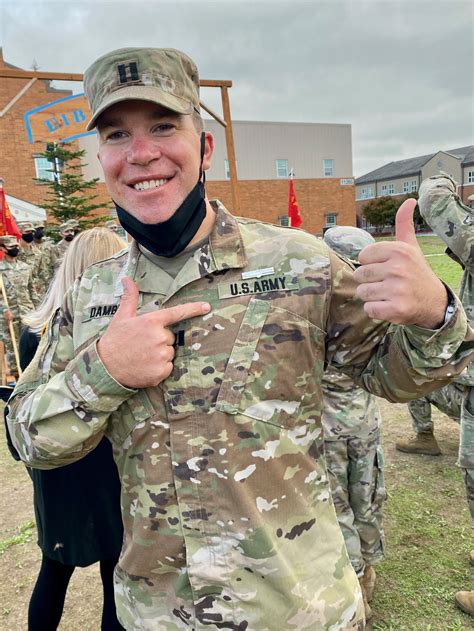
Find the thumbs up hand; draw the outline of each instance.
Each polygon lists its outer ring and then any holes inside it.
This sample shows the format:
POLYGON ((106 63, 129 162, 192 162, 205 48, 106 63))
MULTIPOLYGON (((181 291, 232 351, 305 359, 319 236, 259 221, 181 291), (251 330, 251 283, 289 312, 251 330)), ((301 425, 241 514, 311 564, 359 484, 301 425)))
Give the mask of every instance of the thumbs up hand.
POLYGON ((400 207, 396 216, 396 240, 392 242, 379 242, 366 246, 359 254, 360 267, 355 271, 354 276, 358 284, 357 295, 365 302, 364 309, 369 317, 384 320, 398 324, 416 324, 422 327, 433 329, 439 328, 443 323, 448 301, 447 290, 431 269, 417 243, 413 221, 413 216, 416 200, 408 198, 400 207))
POLYGON ((208 313, 210 309, 210 304, 203 302, 189 303, 137 316, 138 299, 139 295, 138 289, 132 279, 125 277, 123 281, 124 291, 121 302, 108 327, 98 343, 97 349, 100 357, 110 375, 123 386, 131 388, 154 387, 169 376, 173 368, 175 335, 166 327, 183 320, 208 313))

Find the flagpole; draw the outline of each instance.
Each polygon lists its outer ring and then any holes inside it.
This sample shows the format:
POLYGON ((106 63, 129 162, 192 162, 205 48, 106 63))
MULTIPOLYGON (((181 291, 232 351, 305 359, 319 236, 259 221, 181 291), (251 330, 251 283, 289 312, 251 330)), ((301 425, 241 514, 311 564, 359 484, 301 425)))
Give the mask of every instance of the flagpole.
MULTIPOLYGON (((289 180, 292 181, 294 176, 294 170, 292 166, 289 172, 289 180)), ((288 215, 288 226, 291 227, 292 227, 292 219, 290 215, 288 215)))

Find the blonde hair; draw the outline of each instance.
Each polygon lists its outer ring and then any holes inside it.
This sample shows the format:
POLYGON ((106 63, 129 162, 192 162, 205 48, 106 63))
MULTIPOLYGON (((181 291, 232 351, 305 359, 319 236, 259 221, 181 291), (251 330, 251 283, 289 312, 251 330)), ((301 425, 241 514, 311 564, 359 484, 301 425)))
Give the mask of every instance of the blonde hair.
POLYGON ((37 333, 41 331, 54 313, 61 305, 65 293, 88 266, 101 260, 107 259, 114 254, 128 247, 127 243, 114 232, 108 229, 99 227, 86 230, 77 235, 68 247, 61 263, 42 302, 36 310, 24 316, 23 321, 33 332, 37 333))

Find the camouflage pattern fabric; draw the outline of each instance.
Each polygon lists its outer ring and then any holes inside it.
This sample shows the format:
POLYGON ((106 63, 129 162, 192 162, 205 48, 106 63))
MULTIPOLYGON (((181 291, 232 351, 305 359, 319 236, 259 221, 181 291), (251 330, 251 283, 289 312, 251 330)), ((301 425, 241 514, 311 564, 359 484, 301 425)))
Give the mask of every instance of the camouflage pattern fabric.
POLYGON ((132 98, 155 102, 174 112, 181 114, 191 114, 193 110, 200 112, 199 91, 199 77, 197 68, 193 60, 181 51, 170 48, 157 49, 132 47, 115 50, 104 55, 98 59, 84 72, 84 89, 94 115, 87 125, 87 131, 95 127, 97 119, 103 111, 115 103, 132 98), (133 94, 128 90, 133 87, 133 94))
MULTIPOLYGON (((470 324, 474 328, 474 210, 464 204, 457 193, 457 183, 447 174, 439 174, 423 181, 420 187, 418 202, 421 214, 430 227, 447 245, 452 255, 464 268, 459 294, 470 324)), ((455 381, 461 388, 451 388, 452 397, 443 401, 448 404, 442 411, 452 417, 459 411, 459 389, 464 389, 464 396, 460 411, 461 432, 460 437, 459 464, 463 470, 471 516, 474 518, 474 422, 473 418, 474 406, 474 361, 467 368, 455 381)))
POLYGON ((39 293, 42 300, 47 291, 54 276, 56 260, 58 259, 55 243, 43 241, 40 243, 35 243, 33 247, 40 252, 41 258, 41 264, 38 273, 39 293))
POLYGON ((54 265, 55 267, 54 272, 58 269, 64 255, 71 242, 67 241, 63 239, 56 244, 55 244, 54 248, 54 252, 56 259, 54 265))
POLYGON ((5 346, 7 361, 11 374, 18 376, 18 370, 15 359, 10 331, 8 325, 3 316, 4 310, 9 309, 13 315, 13 327, 16 339, 16 343, 18 346, 22 321, 22 317, 34 309, 33 297, 38 298, 33 287, 31 268, 27 264, 16 260, 14 263, 8 262, 4 259, 0 261, 0 271, 4 285, 8 303, 8 307, 5 303, 2 293, 0 293, 0 338, 5 346))
POLYGON ((474 332, 467 328, 464 312, 457 307, 451 321, 436 332, 418 327, 394 327, 368 319, 356 295, 352 268, 331 252, 322 241, 304 232, 232 217, 218 202, 212 204, 218 215, 210 238, 190 257, 164 294, 161 285, 169 278, 133 244, 129 250, 88 268, 80 281, 67 293, 63 307, 54 317, 32 363, 24 373, 9 404, 8 421, 14 443, 25 463, 43 469, 74 462, 96 446, 104 433, 111 439, 122 485, 122 508, 125 533, 123 550, 116 571, 116 600, 120 622, 128 629, 195 629, 274 630, 363 629, 364 615, 359 584, 349 560, 333 506, 324 460, 321 381, 326 361, 376 394, 403 401, 443 385, 473 357, 474 332), (110 377, 97 353, 96 343, 120 302, 123 275, 129 275, 139 287, 139 315, 194 300, 210 301, 212 313, 174 325, 177 341, 173 372, 158 387, 132 391, 110 377))
POLYGON ((474 520, 474 387, 466 387, 466 393, 463 402, 461 413, 460 443, 459 454, 459 466, 461 467, 464 479, 468 504, 471 516, 474 520))
POLYGON ((334 226, 325 231, 324 236, 324 240, 330 248, 340 256, 349 260, 355 264, 358 264, 358 256, 362 249, 368 245, 375 242, 374 237, 365 230, 351 226, 334 226))
POLYGON ((371 437, 362 439, 355 436, 342 437, 338 440, 325 441, 326 462, 331 490, 338 521, 342 531, 351 563, 358 576, 362 576, 366 564, 374 565, 384 558, 383 503, 386 498, 383 470, 383 454, 380 442, 380 432, 376 429, 371 437))
POLYGON ((465 388, 462 384, 452 383, 444 387, 429 394, 425 397, 409 402, 408 407, 412 420, 413 428, 416 433, 433 432, 434 428, 431 416, 431 405, 433 405, 452 419, 458 422, 460 421, 461 411, 463 398, 465 394, 465 388))
MULTIPOLYGON (((323 405, 322 420, 326 461, 332 495, 339 524, 343 533, 351 563, 358 576, 362 576, 366 564, 373 565, 383 558, 384 540, 382 503, 386 496, 383 478, 383 457, 380 442, 380 413, 375 398, 368 392, 356 386, 351 379, 329 367, 322 379, 323 405)), ((359 251, 376 240, 366 231, 352 226, 337 226, 326 231, 323 238, 329 247, 339 255, 357 266, 359 251)))
POLYGON ((33 244, 21 245, 20 251, 18 255, 17 260, 27 264, 31 270, 31 279, 34 290, 31 296, 35 307, 39 305, 44 294, 42 280, 45 274, 44 265, 40 251, 33 244))
POLYGON ((327 470, 338 521, 342 531, 352 566, 358 575, 362 575, 366 564, 374 565, 383 559, 384 549, 383 514, 382 505, 386 497, 383 473, 383 454, 380 442, 380 414, 376 400, 370 393, 357 387, 352 380, 345 375, 330 369, 324 374, 322 383, 323 399, 322 423, 324 432, 324 444, 327 470))
MULTIPOLYGON (((457 192, 456 182, 450 177, 444 174, 431 177, 423 181, 420 187, 418 204, 421 214, 427 223, 433 230, 446 244, 453 255, 463 267, 464 271, 459 292, 459 296, 466 312, 470 325, 474 328, 474 210, 463 204, 457 192)), ((474 362, 471 362, 466 371, 455 381, 470 386, 474 386, 474 362)))

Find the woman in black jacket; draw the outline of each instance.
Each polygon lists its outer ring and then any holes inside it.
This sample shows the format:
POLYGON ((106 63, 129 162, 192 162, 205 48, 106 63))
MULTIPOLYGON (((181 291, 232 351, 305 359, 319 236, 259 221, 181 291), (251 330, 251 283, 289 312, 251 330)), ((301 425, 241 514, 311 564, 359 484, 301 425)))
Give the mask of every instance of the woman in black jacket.
MULTIPOLYGON (((113 587, 113 573, 121 548, 123 532, 120 509, 120 484, 110 442, 104 437, 97 447, 79 462, 51 470, 29 469, 34 489, 34 505, 39 545, 42 551, 41 568, 30 601, 28 615, 28 631, 56 631, 61 618, 68 584, 75 567, 85 567, 99 561, 103 590, 102 631, 112 631, 123 629, 116 617, 113 587)), ((60 305, 67 290, 88 265, 106 258, 128 246, 112 231, 102 228, 95 228, 80 233, 69 247, 44 300, 37 310, 25 318, 29 327, 22 332, 19 345, 21 369, 25 369, 33 358, 42 333, 51 317, 60 305)))

